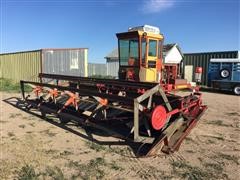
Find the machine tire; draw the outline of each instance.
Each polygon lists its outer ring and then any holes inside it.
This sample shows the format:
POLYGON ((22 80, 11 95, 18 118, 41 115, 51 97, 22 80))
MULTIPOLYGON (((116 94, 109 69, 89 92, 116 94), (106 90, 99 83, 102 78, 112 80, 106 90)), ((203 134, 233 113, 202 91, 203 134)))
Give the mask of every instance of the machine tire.
POLYGON ((234 94, 240 96, 240 85, 236 85, 233 90, 234 94))
POLYGON ((227 69, 221 69, 220 72, 220 77, 226 79, 224 78, 228 78, 230 75, 230 71, 227 69))

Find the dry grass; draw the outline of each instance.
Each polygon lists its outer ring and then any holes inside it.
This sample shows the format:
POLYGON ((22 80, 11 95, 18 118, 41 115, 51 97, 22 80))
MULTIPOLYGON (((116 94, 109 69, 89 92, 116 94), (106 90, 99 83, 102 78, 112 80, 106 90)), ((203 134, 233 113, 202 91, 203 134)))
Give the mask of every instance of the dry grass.
POLYGON ((49 130, 51 129, 47 129, 39 132, 42 134, 47 135, 50 137, 52 137, 56 135, 58 133, 54 133, 49 130))
POLYGON ((97 152, 101 151, 105 151, 108 149, 104 146, 90 141, 86 141, 85 144, 88 148, 95 150, 97 152))
POLYGON ((225 160, 230 161, 238 165, 240 164, 239 161, 239 156, 231 155, 222 153, 218 153, 213 157, 220 160, 225 160))
POLYGON ((83 163, 75 162, 71 161, 68 165, 70 167, 75 168, 75 169, 77 172, 70 178, 75 179, 100 179, 104 178, 105 174, 103 168, 108 165, 107 164, 104 158, 98 157, 95 159, 90 160, 87 164, 83 163))
POLYGON ((205 164, 204 168, 193 166, 189 163, 184 161, 173 161, 172 164, 173 171, 171 172, 175 173, 182 178, 187 179, 194 179, 198 180, 205 179, 214 179, 223 178, 227 178, 227 175, 223 173, 223 168, 221 165, 217 164, 213 164, 211 163, 205 164))
POLYGON ((206 123, 208 124, 220 126, 223 126, 228 127, 232 125, 225 124, 222 120, 213 120, 206 123))
POLYGON ((23 124, 18 126, 19 128, 23 128, 23 130, 26 126, 23 124))
POLYGON ((19 116, 21 116, 21 114, 19 113, 11 113, 9 117, 10 119, 15 118, 19 116))
POLYGON ((59 167, 56 166, 52 167, 49 166, 44 169, 46 170, 40 171, 36 170, 33 165, 29 165, 27 164, 22 167, 21 168, 20 170, 16 171, 16 179, 21 180, 32 180, 45 179, 62 180, 66 179, 62 171, 59 167))

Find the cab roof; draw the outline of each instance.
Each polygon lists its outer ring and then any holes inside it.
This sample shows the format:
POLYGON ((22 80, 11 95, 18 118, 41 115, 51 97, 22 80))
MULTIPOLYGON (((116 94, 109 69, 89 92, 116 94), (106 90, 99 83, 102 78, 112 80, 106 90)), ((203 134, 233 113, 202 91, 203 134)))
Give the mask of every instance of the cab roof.
POLYGON ((159 40, 163 39, 163 35, 161 34, 155 34, 150 32, 146 32, 137 30, 138 31, 130 31, 121 33, 117 33, 116 35, 118 39, 125 39, 129 38, 142 36, 145 35, 147 37, 157 39, 161 39, 159 40))

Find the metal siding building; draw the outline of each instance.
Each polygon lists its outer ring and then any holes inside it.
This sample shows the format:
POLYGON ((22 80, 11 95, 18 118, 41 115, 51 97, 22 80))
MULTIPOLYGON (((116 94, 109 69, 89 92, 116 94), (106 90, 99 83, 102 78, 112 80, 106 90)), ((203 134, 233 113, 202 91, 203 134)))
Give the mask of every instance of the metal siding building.
POLYGON ((118 49, 116 48, 112 51, 105 57, 107 66, 107 75, 110 76, 114 77, 118 77, 119 64, 119 60, 118 49))
POLYGON ((54 74, 68 75, 75 76, 87 77, 88 73, 88 70, 87 65, 88 67, 87 57, 88 49, 77 48, 75 49, 43 49, 42 52, 42 71, 43 73, 54 74))
POLYGON ((119 65, 119 61, 117 60, 107 60, 106 64, 107 66, 107 75, 109 76, 118 77, 119 65))
POLYGON ((4 78, 14 80, 12 81, 17 82, 20 80, 25 80, 38 81, 38 75, 40 72, 52 74, 59 74, 68 75, 83 76, 87 77, 88 73, 87 65, 88 59, 88 49, 84 48, 76 48, 72 49, 42 49, 38 50, 9 53, 0 54, 0 78, 4 78))
POLYGON ((22 79, 25 80, 29 80, 34 81, 38 80, 38 75, 41 71, 41 50, 38 50, 34 51, 28 51, 22 52, 10 53, 0 54, 0 78, 4 78, 14 80, 12 81, 17 82, 22 79))
POLYGON ((210 60, 210 59, 215 58, 238 58, 238 51, 225 51, 221 52, 213 52, 195 53, 188 53, 184 54, 183 64, 183 68, 184 78, 189 79, 187 76, 190 77, 190 81, 193 80, 194 82, 194 74, 196 67, 202 67, 203 69, 202 81, 202 85, 207 85, 208 77, 208 68, 210 60))
POLYGON ((106 68, 106 64, 94 63, 88 63, 88 76, 90 77, 96 75, 106 76, 107 74, 106 68))

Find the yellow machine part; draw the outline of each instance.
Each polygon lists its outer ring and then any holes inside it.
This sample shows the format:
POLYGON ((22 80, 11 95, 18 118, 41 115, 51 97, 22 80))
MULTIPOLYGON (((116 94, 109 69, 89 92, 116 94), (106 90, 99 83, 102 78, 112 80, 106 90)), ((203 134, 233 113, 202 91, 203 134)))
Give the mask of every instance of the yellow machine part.
POLYGON ((156 82, 157 80, 157 75, 156 68, 146 68, 142 67, 140 68, 139 77, 141 82, 156 82))
POLYGON ((148 39, 148 42, 146 48, 146 52, 149 52, 149 41, 151 40, 156 41, 156 47, 155 54, 154 56, 147 54, 145 58, 146 64, 144 68, 144 66, 140 67, 139 78, 141 82, 158 82, 159 80, 157 73, 157 67, 156 69, 157 61, 159 61, 159 54, 158 56, 159 50, 158 52, 159 46, 159 40, 162 40, 162 35, 158 34, 159 35, 153 34, 147 35, 148 39), (154 63, 155 63, 155 67, 154 68, 149 64, 154 63))

